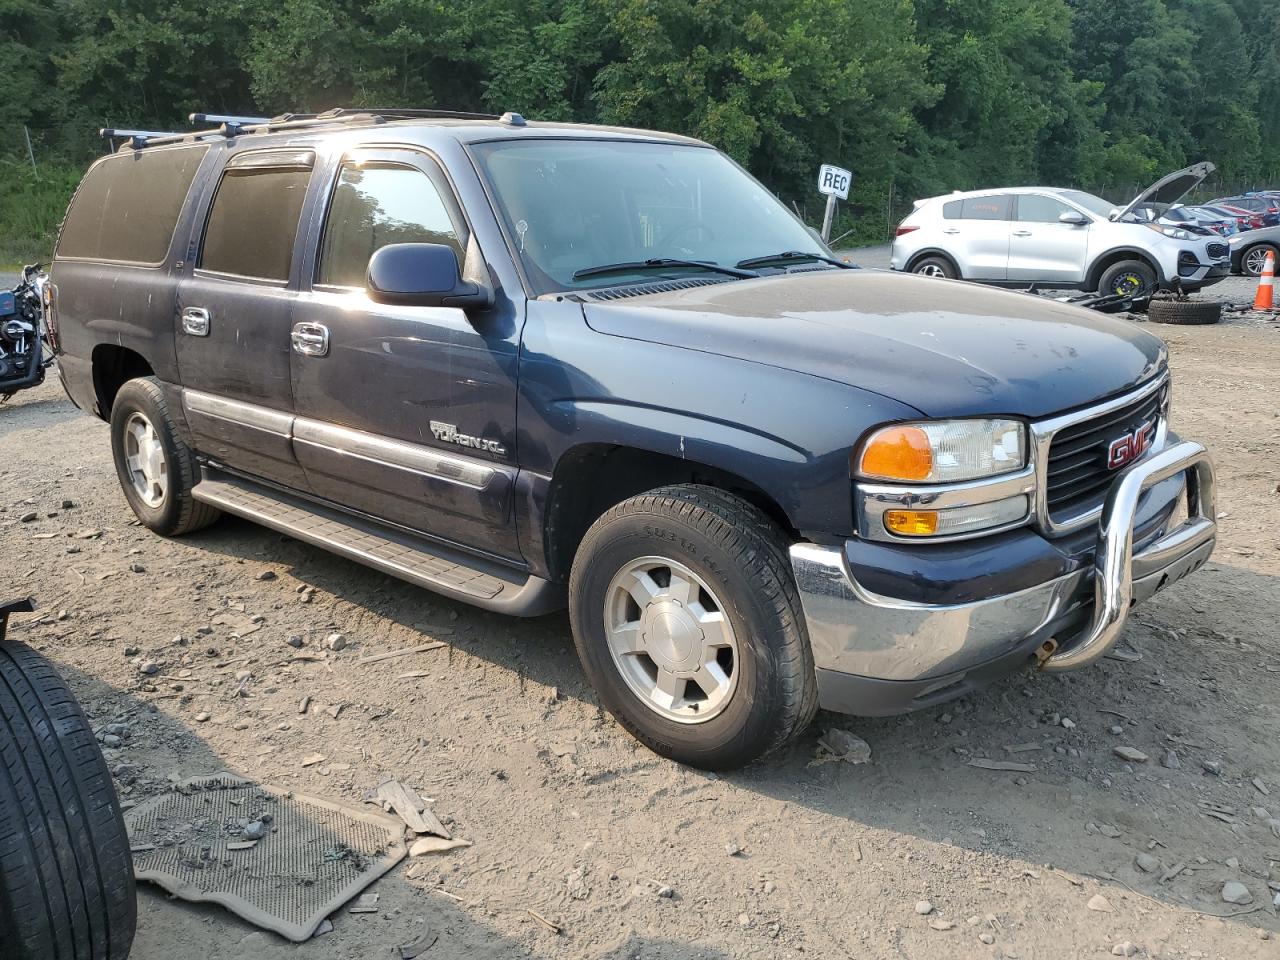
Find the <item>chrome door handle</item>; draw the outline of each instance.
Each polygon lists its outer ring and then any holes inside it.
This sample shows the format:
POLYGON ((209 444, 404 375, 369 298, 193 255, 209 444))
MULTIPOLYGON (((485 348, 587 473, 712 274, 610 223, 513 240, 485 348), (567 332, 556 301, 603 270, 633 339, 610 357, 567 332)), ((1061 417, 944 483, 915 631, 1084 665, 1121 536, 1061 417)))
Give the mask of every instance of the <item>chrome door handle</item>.
POLYGON ((322 357, 327 355, 329 351, 330 334, 328 328, 322 324, 310 322, 300 322, 293 326, 291 336, 293 350, 301 355, 307 356, 322 357))
POLYGON ((210 313, 207 309, 198 307, 186 307, 181 312, 182 330, 185 334, 201 337, 209 336, 211 318, 210 313))
POLYGON ((941 231, 945 234, 956 234, 960 233, 960 228, 945 228, 941 231))
POLYGON ((1013 236, 1024 237, 1030 236, 1032 235, 1031 231, 1027 230, 1016 230, 1012 232, 1013 236))

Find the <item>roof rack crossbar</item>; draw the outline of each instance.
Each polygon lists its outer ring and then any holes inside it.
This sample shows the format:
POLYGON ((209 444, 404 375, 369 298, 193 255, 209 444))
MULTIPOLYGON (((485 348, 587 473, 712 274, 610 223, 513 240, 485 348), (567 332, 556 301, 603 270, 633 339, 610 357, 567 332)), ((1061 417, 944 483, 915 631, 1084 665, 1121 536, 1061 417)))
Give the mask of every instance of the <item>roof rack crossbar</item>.
POLYGON ((191 113, 188 118, 190 123, 195 124, 211 123, 216 124, 230 123, 242 125, 266 123, 271 119, 266 117, 203 113, 191 113))

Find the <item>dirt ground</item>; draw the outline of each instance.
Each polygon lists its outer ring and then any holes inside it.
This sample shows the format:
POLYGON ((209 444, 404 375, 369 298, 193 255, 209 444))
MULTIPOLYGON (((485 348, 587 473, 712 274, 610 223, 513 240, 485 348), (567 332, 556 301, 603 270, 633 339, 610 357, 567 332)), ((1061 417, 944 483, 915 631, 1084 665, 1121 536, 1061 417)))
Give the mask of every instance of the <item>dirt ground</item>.
MULTIPOLYGON (((906 718, 866 721, 824 714, 790 752, 719 778, 669 763, 638 747, 599 707, 576 662, 566 616, 523 622, 475 611, 233 518, 185 539, 164 540, 136 525, 116 484, 105 425, 73 409, 54 379, 0 407, 0 548, 8 594, 34 593, 42 615, 14 620, 11 636, 38 646, 62 668, 96 726, 124 723, 128 739, 105 751, 124 801, 132 806, 178 779, 225 770, 349 804, 390 774, 416 787, 467 848, 402 864, 375 884, 378 913, 334 913, 332 932, 297 947, 213 907, 193 906, 144 887, 134 960, 378 959, 428 930, 438 934, 430 958, 1068 958, 1116 955, 1234 959, 1280 955, 1280 920, 1272 903, 1280 876, 1280 784, 1280 323, 1235 318, 1215 327, 1155 327, 1173 355, 1175 430, 1208 443, 1217 461, 1221 537, 1213 561, 1137 611, 1124 637, 1132 656, 1069 675, 1022 674, 981 694, 906 718), (834 726, 857 732, 874 750, 870 764, 816 763, 818 735, 834 726), (978 757, 1031 762, 1032 772, 997 772, 968 764, 978 757), (364 666, 359 659, 433 641, 445 646, 364 666), (1233 879, 1249 888, 1251 904, 1226 904, 1220 892, 1233 879), (1147 762, 1122 761, 1116 746, 1140 749, 1147 762), (346 648, 328 650, 329 633, 342 632, 346 648), (558 935, 533 918, 531 909, 563 928, 558 935)), ((1242 300, 1252 287, 1236 280, 1215 292, 1242 300)))

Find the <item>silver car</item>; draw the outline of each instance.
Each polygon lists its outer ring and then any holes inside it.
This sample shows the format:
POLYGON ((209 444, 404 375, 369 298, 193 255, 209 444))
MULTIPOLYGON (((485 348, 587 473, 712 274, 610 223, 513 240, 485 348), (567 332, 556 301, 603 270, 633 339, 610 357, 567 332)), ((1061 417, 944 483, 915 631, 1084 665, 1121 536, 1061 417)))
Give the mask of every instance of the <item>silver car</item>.
POLYGON ((891 266, 895 270, 1016 287, 1034 285, 1079 289, 1132 296, 1176 286, 1189 291, 1213 284, 1230 273, 1230 249, 1223 239, 1200 228, 1158 222, 1161 215, 1216 168, 1206 161, 1165 176, 1120 209, 1100 197, 1075 189, 1028 187, 960 192, 917 201, 911 214, 900 224, 893 244, 891 266))

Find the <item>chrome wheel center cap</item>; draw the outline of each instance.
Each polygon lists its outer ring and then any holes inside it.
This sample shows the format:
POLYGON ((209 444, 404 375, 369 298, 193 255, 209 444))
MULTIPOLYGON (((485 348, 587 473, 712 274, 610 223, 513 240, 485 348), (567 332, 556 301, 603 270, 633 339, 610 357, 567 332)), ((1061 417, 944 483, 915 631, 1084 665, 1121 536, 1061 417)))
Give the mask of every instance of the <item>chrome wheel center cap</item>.
POLYGON ((695 671, 700 663, 703 644, 703 635, 690 611, 676 600, 654 602, 645 611, 645 625, 643 634, 648 652, 658 665, 677 673, 695 671))

